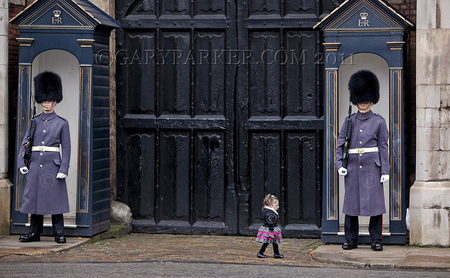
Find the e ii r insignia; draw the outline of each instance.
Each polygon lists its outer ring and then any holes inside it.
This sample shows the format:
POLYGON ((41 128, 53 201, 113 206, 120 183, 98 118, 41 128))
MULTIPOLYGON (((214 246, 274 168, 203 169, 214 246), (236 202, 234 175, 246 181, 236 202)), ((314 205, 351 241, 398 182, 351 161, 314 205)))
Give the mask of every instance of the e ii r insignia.
POLYGON ((358 27, 369 27, 369 20, 367 19, 368 15, 368 13, 366 12, 361 12, 360 15, 360 19, 358 19, 358 27))
POLYGON ((60 17, 61 15, 61 11, 59 10, 55 10, 53 11, 52 24, 58 25, 62 24, 62 18, 60 17))

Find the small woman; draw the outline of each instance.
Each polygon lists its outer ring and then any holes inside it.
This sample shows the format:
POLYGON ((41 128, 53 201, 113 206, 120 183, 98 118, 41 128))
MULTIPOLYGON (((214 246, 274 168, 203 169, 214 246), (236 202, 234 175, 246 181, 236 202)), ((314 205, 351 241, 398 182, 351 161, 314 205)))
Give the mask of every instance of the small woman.
POLYGON ((258 242, 263 243, 261 248, 257 255, 258 258, 264 258, 268 257, 264 253, 267 247, 271 243, 273 246, 274 254, 274 258, 283 258, 284 256, 279 253, 279 249, 278 244, 282 243, 282 238, 281 231, 277 224, 279 216, 277 211, 279 207, 279 202, 276 196, 271 194, 267 194, 263 201, 263 216, 264 224, 259 228, 258 233, 256 240, 258 242))

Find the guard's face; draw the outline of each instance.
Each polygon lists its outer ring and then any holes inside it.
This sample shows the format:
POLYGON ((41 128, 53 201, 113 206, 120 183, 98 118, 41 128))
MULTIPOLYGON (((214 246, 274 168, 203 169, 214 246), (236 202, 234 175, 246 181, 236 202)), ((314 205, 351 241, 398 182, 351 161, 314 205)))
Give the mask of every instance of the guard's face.
POLYGON ((370 111, 370 110, 372 107, 373 106, 373 102, 366 101, 364 102, 357 103, 358 110, 362 113, 366 113, 366 112, 370 111))
POLYGON ((52 113, 56 104, 56 101, 44 101, 40 103, 43 108, 44 113, 52 113))

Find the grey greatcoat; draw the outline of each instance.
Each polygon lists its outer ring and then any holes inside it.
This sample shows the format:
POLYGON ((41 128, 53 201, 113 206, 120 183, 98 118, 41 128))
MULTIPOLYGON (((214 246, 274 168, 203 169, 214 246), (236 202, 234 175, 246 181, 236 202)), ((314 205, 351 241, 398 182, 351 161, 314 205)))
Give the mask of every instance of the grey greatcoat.
MULTIPOLYGON (((383 117, 370 111, 364 114, 359 112, 351 115, 352 123, 352 134, 349 146, 349 149, 374 147, 378 147, 379 151, 360 154, 349 154, 347 173, 345 177, 345 192, 343 208, 343 213, 352 216, 376 216, 386 213, 384 198, 383 185, 380 180, 382 174, 388 175, 390 171, 388 144, 389 135, 386 123, 383 117)), ((336 169, 342 168, 342 160, 343 148, 345 140, 345 131, 346 125, 345 122, 338 136, 335 159, 335 165, 336 169)))
MULTIPOLYGON (((42 215, 49 214, 60 214, 69 212, 69 206, 67 188, 65 179, 56 179, 58 173, 68 174, 71 148, 70 143, 69 125, 67 120, 53 112, 48 114, 43 113, 35 117, 36 121, 36 128, 32 146, 61 147, 62 153, 51 151, 33 151, 30 160, 29 171, 26 175, 26 185, 24 191, 21 212, 25 213, 42 215)), ((24 147, 27 135, 25 137, 20 148, 18 160, 18 168, 20 169, 26 165, 22 156, 24 152, 24 147)))

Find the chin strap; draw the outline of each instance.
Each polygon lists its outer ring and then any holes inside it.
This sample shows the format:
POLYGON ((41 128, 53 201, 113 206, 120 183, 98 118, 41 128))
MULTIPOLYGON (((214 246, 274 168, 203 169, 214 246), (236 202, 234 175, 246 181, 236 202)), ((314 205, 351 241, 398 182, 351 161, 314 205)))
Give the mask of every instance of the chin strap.
POLYGON ((52 108, 56 105, 56 101, 53 101, 51 105, 50 106, 46 106, 41 103, 41 106, 44 108, 48 109, 52 108))
POLYGON ((360 109, 360 108, 361 107, 357 106, 359 111, 363 113, 369 111, 373 106, 373 102, 371 102, 371 104, 364 109, 360 109))

